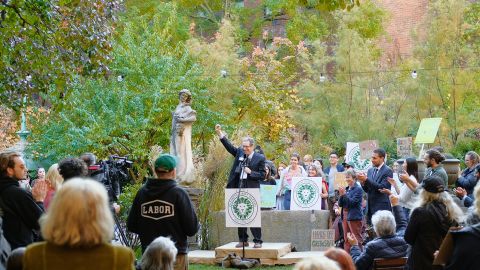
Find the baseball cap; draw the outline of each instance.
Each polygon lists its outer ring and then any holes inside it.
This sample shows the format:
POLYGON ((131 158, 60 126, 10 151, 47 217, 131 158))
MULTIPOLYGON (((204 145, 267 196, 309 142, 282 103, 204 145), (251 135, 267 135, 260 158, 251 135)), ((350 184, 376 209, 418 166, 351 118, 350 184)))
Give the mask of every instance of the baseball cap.
POLYGON ((354 168, 355 168, 354 162, 352 161, 348 161, 350 162, 344 162, 341 164, 345 167, 348 166, 354 168))
POLYGON ((427 191, 433 193, 440 193, 446 190, 442 179, 436 176, 430 176, 428 177, 422 181, 422 187, 427 191))
POLYGON ((173 170, 176 167, 177 163, 177 159, 175 156, 167 154, 162 154, 156 159, 154 164, 155 170, 157 170, 161 172, 169 172, 173 170))

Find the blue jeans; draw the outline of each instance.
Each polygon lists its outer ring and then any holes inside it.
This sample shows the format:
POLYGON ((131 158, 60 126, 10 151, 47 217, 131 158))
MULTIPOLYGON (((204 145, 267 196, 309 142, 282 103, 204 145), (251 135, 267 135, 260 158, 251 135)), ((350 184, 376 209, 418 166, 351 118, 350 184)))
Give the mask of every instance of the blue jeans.
POLYGON ((284 194, 284 198, 283 202, 284 208, 283 210, 290 210, 291 198, 291 190, 286 190, 284 194))

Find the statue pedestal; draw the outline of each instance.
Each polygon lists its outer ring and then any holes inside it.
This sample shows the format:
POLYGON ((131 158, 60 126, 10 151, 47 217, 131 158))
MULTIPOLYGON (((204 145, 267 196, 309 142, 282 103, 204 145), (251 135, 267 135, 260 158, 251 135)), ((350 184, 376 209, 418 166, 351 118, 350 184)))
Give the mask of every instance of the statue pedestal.
MULTIPOLYGON (((203 197, 204 191, 203 189, 196 188, 192 188, 183 186, 183 188, 188 194, 195 208, 195 211, 198 216, 199 211, 198 211, 202 197, 203 197)), ((187 238, 188 245, 190 250, 194 250, 199 249, 199 247, 197 237, 198 233, 200 233, 200 229, 199 231, 196 235, 187 238)))

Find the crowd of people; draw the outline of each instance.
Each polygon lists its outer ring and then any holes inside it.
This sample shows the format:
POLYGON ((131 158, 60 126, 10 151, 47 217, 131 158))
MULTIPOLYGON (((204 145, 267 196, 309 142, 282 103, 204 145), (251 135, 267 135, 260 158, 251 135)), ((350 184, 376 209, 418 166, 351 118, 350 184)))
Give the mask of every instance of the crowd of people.
MULTIPOLYGON (((257 188, 262 184, 276 184, 276 179, 280 181, 277 209, 290 210, 292 179, 296 177, 322 177, 321 195, 322 209, 330 211, 329 227, 336 229, 336 247, 325 251, 324 256, 299 262, 295 269, 371 269, 376 258, 406 258, 407 269, 475 269, 475 255, 480 251, 480 159, 477 153, 470 151, 465 156, 466 169, 459 172, 454 188, 449 190, 447 173, 443 167, 444 155, 434 148, 424 154, 425 173, 420 177, 417 158, 408 158, 390 168, 386 161, 386 152, 381 148, 374 150, 371 158, 372 166, 368 171, 356 170, 353 163, 340 163, 340 156, 334 151, 329 156, 328 166, 324 167, 322 158, 313 159, 311 155, 305 155, 302 161, 299 154, 291 154, 289 165, 281 164, 276 168, 261 152, 255 150, 254 140, 248 137, 243 139, 240 147, 233 146, 218 125, 216 131, 226 150, 235 157, 226 188, 257 188), (336 173, 345 173, 346 187, 335 188, 336 173)), ((139 235, 143 257, 136 262, 134 254, 130 248, 111 243, 114 236, 114 216, 119 213, 120 207, 112 198, 112 192, 102 182, 102 174, 93 154, 87 153, 78 158, 66 158, 46 170, 39 167, 36 180, 27 181, 27 169, 21 154, 14 152, 2 152, 0 156, 0 202, 2 230, 0 241, 4 255, 0 265, 12 269, 81 269, 88 267, 100 269, 188 269, 188 248, 187 237, 197 234, 199 224, 194 207, 186 191, 177 184, 176 177, 177 158, 163 153, 153 162, 154 177, 148 178, 134 198, 127 221, 128 230, 139 235)), ((247 228, 238 228, 238 247, 249 246, 247 228)), ((261 228, 251 228, 255 248, 262 248, 261 228)))
POLYGON ((14 152, 1 152, 0 157, 0 205, 1 213, 0 248, 0 269, 136 269, 148 270, 161 269, 169 270, 178 269, 188 269, 187 244, 187 237, 195 235, 200 227, 193 205, 186 191, 177 185, 176 176, 177 158, 167 154, 160 155, 154 162, 154 177, 148 179, 136 196, 130 210, 127 224, 128 230, 139 235, 143 256, 136 262, 133 250, 112 241, 115 227, 114 216, 119 213, 120 207, 112 199, 114 195, 112 190, 105 186, 93 154, 87 153, 78 158, 67 158, 51 166, 46 174, 44 169, 39 169, 38 178, 33 181, 27 181, 27 169, 21 154, 14 152))
MULTIPOLYGON (((426 169, 420 179, 417 159, 413 157, 404 158, 401 164, 395 162, 392 170, 386 163, 386 152, 380 148, 374 150, 371 158, 372 166, 367 172, 355 169, 352 163, 338 164, 338 153, 332 152, 329 157, 330 166, 322 170, 323 163, 313 162, 310 155, 305 155, 303 165, 298 154, 291 155, 290 165, 279 164, 278 178, 281 182, 281 187, 277 198, 284 201, 281 209, 289 210, 289 195, 292 177, 308 176, 313 177, 322 177, 322 184, 328 191, 327 209, 331 211, 332 222, 330 226, 336 230, 336 246, 343 249, 349 255, 347 260, 351 260, 355 268, 345 266, 338 269, 372 269, 375 258, 406 258, 406 269, 476 269, 474 258, 480 245, 480 188, 478 184, 480 177, 480 157, 474 150, 467 152, 464 159, 466 168, 459 171, 453 189, 449 190, 448 175, 442 164, 446 157, 436 148, 425 151, 423 159, 426 169), (448 234, 452 239, 448 255, 436 260, 440 247, 448 234), (335 176, 339 171, 345 173, 347 186, 333 189, 335 176), (318 167, 307 171, 317 171, 316 175, 304 172, 311 166, 318 167)), ((329 268, 311 268, 313 261, 299 265, 300 269, 331 269, 329 268)))

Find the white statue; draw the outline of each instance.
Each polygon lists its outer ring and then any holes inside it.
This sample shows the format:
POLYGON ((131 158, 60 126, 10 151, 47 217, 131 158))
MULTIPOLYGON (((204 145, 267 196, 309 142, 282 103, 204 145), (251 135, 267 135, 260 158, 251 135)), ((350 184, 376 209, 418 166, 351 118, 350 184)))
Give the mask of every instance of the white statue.
POLYGON ((172 130, 170 144, 170 154, 177 156, 179 160, 177 167, 177 177, 181 182, 189 184, 194 181, 194 168, 192 156, 191 139, 193 121, 194 123, 196 120, 196 111, 191 108, 191 95, 190 90, 184 89, 179 92, 179 103, 172 115, 172 130))

